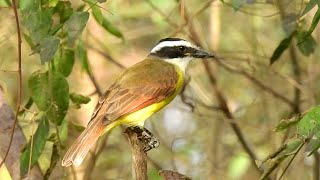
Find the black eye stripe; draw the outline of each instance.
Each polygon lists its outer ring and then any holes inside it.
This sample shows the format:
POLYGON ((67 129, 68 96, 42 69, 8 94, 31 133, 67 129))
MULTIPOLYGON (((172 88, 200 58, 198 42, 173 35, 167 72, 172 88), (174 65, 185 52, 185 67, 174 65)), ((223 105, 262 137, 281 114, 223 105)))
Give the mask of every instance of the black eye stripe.
POLYGON ((172 59, 175 58, 182 58, 188 56, 192 53, 196 51, 196 49, 191 47, 183 46, 165 46, 167 47, 163 47, 157 51, 151 54, 152 55, 162 58, 172 59))

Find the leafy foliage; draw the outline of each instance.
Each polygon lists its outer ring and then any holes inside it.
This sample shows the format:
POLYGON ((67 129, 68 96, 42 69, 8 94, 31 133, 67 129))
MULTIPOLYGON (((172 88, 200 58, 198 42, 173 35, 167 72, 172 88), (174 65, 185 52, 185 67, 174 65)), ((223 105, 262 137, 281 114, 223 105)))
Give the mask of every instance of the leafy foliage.
MULTIPOLYGON (((23 33, 25 39, 33 52, 31 54, 39 54, 41 62, 41 70, 33 72, 28 81, 28 85, 31 95, 31 97, 25 107, 27 110, 35 103, 41 115, 40 122, 32 141, 28 143, 21 156, 21 174, 26 175, 30 167, 35 165, 46 143, 49 133, 49 126, 56 126, 49 139, 54 142, 53 150, 51 160, 51 165, 45 175, 47 179, 56 165, 60 157, 59 150, 62 141, 66 139, 68 135, 68 122, 65 117, 70 107, 69 104, 70 99, 79 109, 81 104, 85 104, 91 101, 89 97, 75 93, 69 94, 69 85, 66 78, 72 73, 73 67, 76 62, 76 57, 80 58, 80 64, 85 73, 92 74, 87 56, 87 52, 81 41, 77 41, 79 40, 91 14, 84 10, 86 4, 81 4, 75 11, 70 1, 51 1, 28 0, 24 1, 20 1, 20 8, 23 26, 25 30, 23 33)), ((120 30, 109 21, 102 13, 99 7, 90 5, 94 17, 101 26, 103 28, 115 36, 124 39, 124 37, 120 30)), ((99 0, 100 4, 106 0, 99 0)), ((21 111, 20 114, 27 112, 21 111)), ((97 3, 95 0, 91 2, 97 3)))
POLYGON ((312 37, 312 33, 316 27, 320 19, 320 8, 319 10, 320 1, 318 0, 310 0, 305 7, 300 16, 301 17, 308 13, 310 11, 317 5, 318 5, 318 9, 313 18, 310 28, 306 31, 300 28, 296 27, 296 29, 287 37, 283 39, 273 53, 273 54, 270 59, 270 64, 272 64, 276 61, 278 60, 281 55, 289 46, 292 41, 293 37, 295 37, 296 38, 298 43, 297 44, 298 48, 303 55, 308 56, 314 52, 317 45, 316 40, 312 37))
POLYGON ((115 26, 104 16, 103 15, 100 8, 94 4, 96 4, 97 3, 93 1, 95 0, 91 0, 87 1, 90 2, 92 9, 93 16, 98 23, 107 31, 117 37, 120 38, 124 39, 124 37, 121 31, 115 26))
POLYGON ((67 112, 69 104, 69 88, 68 83, 64 77, 61 74, 54 72, 51 75, 47 72, 41 73, 40 71, 36 71, 36 72, 32 74, 29 80, 29 85, 32 96, 31 94, 33 100, 41 111, 45 111, 47 114, 49 120, 54 123, 57 123, 57 125, 60 125, 63 119, 67 112))
POLYGON ((75 42, 75 40, 79 37, 83 30, 87 22, 89 17, 89 13, 87 12, 76 12, 72 14, 70 18, 66 21, 65 26, 67 33, 67 37, 68 45, 72 47, 75 42))
POLYGON ((86 96, 84 96, 80 94, 75 93, 71 93, 70 96, 71 101, 75 104, 77 108, 78 108, 82 107, 79 105, 84 104, 88 104, 86 103, 90 102, 90 98, 86 96))
POLYGON ((20 157, 20 171, 21 177, 24 177, 27 173, 29 169, 29 167, 32 168, 36 163, 44 148, 47 138, 49 134, 49 123, 46 117, 44 115, 40 117, 38 127, 35 133, 32 138, 26 146, 26 147, 22 152, 21 156, 20 157))

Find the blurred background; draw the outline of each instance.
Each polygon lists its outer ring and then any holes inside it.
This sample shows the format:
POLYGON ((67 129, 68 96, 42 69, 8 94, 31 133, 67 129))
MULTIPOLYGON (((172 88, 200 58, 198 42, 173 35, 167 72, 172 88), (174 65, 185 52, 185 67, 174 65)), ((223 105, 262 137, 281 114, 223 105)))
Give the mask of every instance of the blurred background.
MULTIPOLYGON (((282 145, 288 139, 296 135, 294 128, 283 132, 275 132, 275 128, 281 119, 289 118, 306 110, 319 103, 320 74, 319 49, 316 45, 320 37, 320 31, 317 27, 312 34, 315 42, 311 53, 306 53, 297 46, 297 40, 292 40, 279 58, 270 66, 270 59, 281 41, 290 36, 297 28, 307 31, 317 10, 313 8, 302 17, 300 16, 308 1, 298 0, 233 0, 229 1, 207 0, 110 0, 99 4, 102 14, 123 34, 120 38, 112 34, 102 27, 91 14, 79 40, 86 51, 92 74, 88 75, 83 68, 83 62, 79 56, 75 56, 75 61, 71 74, 67 78, 70 93, 75 92, 91 98, 90 102, 80 107, 70 103, 66 119, 68 125, 66 137, 62 142, 59 153, 62 157, 87 123, 98 100, 97 87, 103 91, 127 68, 145 58, 157 41, 170 36, 184 38, 221 57, 224 61, 210 60, 203 62, 199 60, 193 61, 187 72, 189 78, 185 90, 169 105, 146 121, 146 127, 160 139, 160 147, 148 152, 148 179, 162 179, 157 172, 162 169, 171 169, 196 180, 205 179, 258 179, 261 175, 254 163, 259 164, 282 145)), ((77 168, 62 168, 60 159, 50 174, 49 179, 132 179, 131 153, 130 146, 122 128, 118 127, 100 139, 94 153, 90 153, 83 164, 77 168)), ((0 10, 0 85, 4 92, 6 102, 15 110, 18 90, 18 75, 13 71, 17 69, 17 44, 16 27, 12 9, 5 7, 5 0, 0 10)), ((308 156, 301 151, 294 159, 281 179, 316 179, 319 174, 319 155, 308 156)), ((22 105, 26 104, 31 94, 28 84, 28 79, 35 70, 47 69, 46 65, 41 63, 39 54, 32 54, 32 50, 24 38, 22 44, 22 72, 23 84, 22 105)), ((30 139, 36 128, 37 122, 32 121, 32 112, 19 117, 19 123, 26 138, 30 139)), ((50 166, 53 149, 53 142, 48 141, 38 161, 41 171, 46 172, 50 166)), ((288 157, 271 175, 272 180, 279 178, 290 161, 288 157)), ((83 11, 91 12, 90 7, 85 1, 69 1, 73 10, 85 5, 83 11)), ((0 174, 10 179, 4 166, 0 174)), ((36 106, 31 106, 30 111, 38 111, 36 106)), ((27 33, 26 27, 22 26, 22 32, 27 33)), ((55 127, 50 127, 50 131, 54 131, 55 127)))

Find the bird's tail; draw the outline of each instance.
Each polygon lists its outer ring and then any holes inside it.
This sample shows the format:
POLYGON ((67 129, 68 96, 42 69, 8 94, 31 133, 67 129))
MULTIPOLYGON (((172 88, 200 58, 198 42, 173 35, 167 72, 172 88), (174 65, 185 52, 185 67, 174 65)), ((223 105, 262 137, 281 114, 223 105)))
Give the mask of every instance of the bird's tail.
POLYGON ((93 121, 93 122, 89 123, 87 127, 76 140, 69 149, 65 155, 62 161, 62 166, 67 166, 65 167, 72 165, 78 166, 81 164, 85 157, 88 152, 96 142, 101 135, 105 132, 109 130, 113 127, 114 127, 113 123, 107 125, 103 124, 102 118, 98 118, 93 121))

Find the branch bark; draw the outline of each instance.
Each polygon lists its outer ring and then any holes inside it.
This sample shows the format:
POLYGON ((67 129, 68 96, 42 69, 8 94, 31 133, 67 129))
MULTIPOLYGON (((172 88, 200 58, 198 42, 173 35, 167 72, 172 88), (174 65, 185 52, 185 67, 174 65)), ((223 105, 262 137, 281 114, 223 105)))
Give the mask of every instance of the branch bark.
POLYGON ((125 131, 125 132, 128 136, 129 141, 131 145, 132 157, 132 167, 135 173, 135 179, 140 180, 146 180, 148 179, 147 174, 147 156, 143 149, 144 145, 143 144, 138 138, 138 136, 136 132, 129 128, 128 127, 125 131))

